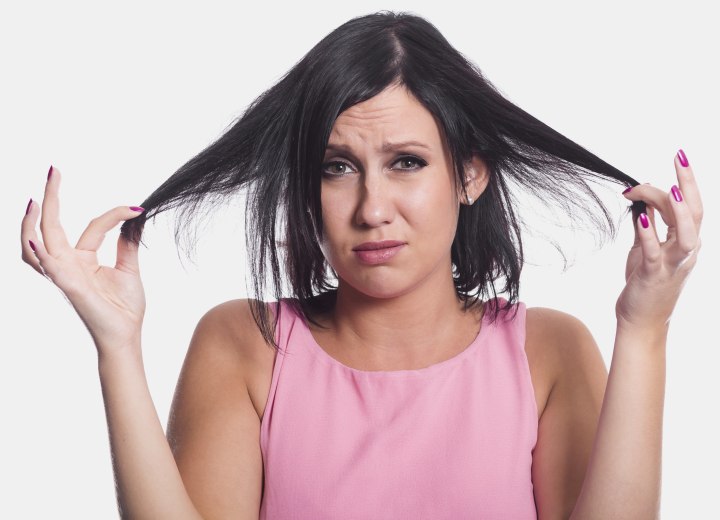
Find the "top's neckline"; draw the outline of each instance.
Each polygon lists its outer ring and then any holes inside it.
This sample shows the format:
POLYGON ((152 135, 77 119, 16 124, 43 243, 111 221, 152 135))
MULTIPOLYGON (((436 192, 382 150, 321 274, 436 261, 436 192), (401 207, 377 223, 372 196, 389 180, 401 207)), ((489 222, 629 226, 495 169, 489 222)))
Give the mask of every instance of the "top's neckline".
POLYGON ((488 317, 491 305, 499 303, 496 298, 485 303, 481 320, 480 328, 474 340, 460 352, 450 358, 419 369, 379 370, 363 370, 348 366, 332 356, 319 345, 312 333, 303 315, 299 312, 297 316, 302 324, 302 329, 308 339, 307 343, 311 351, 323 362, 353 373, 370 377, 422 376, 436 373, 461 362, 475 351, 482 344, 492 325, 488 317))

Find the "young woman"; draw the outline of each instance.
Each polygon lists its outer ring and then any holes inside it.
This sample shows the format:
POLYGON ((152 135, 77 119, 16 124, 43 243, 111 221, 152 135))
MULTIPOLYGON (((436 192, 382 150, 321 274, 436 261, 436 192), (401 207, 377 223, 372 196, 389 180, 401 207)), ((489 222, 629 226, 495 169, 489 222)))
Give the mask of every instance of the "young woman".
POLYGON ((58 218, 60 172, 51 166, 41 209, 31 201, 22 225, 23 259, 64 291, 88 329, 97 347, 121 515, 130 518, 653 518, 658 517, 666 341, 670 317, 700 247, 702 200, 685 153, 678 151, 674 163, 678 182, 667 191, 635 181, 506 100, 430 23, 414 15, 381 12, 348 21, 324 38, 274 86, 257 98, 227 133, 177 171, 138 207, 117 207, 92 220, 74 248, 68 242, 58 218), (145 301, 138 266, 138 246, 146 220, 172 207, 183 207, 181 223, 212 195, 229 195, 247 189, 248 251, 253 261, 256 298, 227 301, 209 310, 197 324, 179 380, 166 436, 153 406, 143 368, 140 343, 145 301), (592 335, 576 317, 546 308, 527 308, 518 298, 523 251, 510 182, 548 199, 575 218, 589 217, 599 229, 614 231, 609 213, 586 182, 591 179, 619 183, 632 206, 636 240, 627 258, 626 286, 616 302, 617 332, 609 376, 592 335), (115 268, 98 265, 96 253, 106 233, 123 221, 115 268), (655 210, 669 227, 667 239, 660 243, 655 230, 655 210), (262 301, 268 267, 276 299, 262 301), (507 298, 497 296, 495 282, 501 278, 507 298), (285 282, 292 296, 282 297, 285 282))

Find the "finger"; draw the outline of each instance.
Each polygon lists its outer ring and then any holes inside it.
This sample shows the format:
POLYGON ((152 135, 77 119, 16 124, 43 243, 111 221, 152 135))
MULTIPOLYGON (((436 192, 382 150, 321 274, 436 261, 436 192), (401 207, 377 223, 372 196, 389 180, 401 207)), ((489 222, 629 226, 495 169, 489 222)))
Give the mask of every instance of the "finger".
POLYGON ((75 247, 75 249, 96 252, 102 243, 108 231, 116 227, 118 223, 136 217, 142 213, 127 206, 118 206, 91 220, 89 224, 79 239, 75 247))
POLYGON ((31 266, 50 281, 54 283, 54 278, 53 274, 56 270, 56 260, 46 249, 43 243, 36 236, 23 241, 25 242, 24 247, 28 248, 34 258, 33 262, 27 261, 31 266))
POLYGON ((670 202, 667 197, 667 192, 648 184, 643 184, 632 187, 629 191, 622 192, 627 199, 634 201, 641 200, 652 206, 659 211, 663 220, 668 227, 675 225, 674 219, 674 215, 670 206, 670 202))
MULTIPOLYGON (((660 240, 657 232, 655 210, 654 206, 648 205, 646 209, 647 209, 646 214, 649 220, 650 228, 654 234, 656 240, 659 244, 660 240)), ((674 229, 672 227, 668 227, 668 230, 674 229)), ((666 236, 666 241, 668 238, 666 236)))
POLYGON ((674 162, 678 181, 679 188, 683 195, 684 200, 690 211, 698 234, 700 229, 704 212, 701 198, 699 190, 693 170, 683 150, 681 148, 675 156, 674 162))
POLYGON ((657 238, 657 234, 647 214, 641 213, 637 220, 636 224, 641 248, 643 256, 642 267, 645 271, 653 272, 660 266, 662 257, 660 244, 657 238))
POLYGON ((37 213, 34 211, 36 206, 34 201, 30 199, 24 216, 21 222, 21 232, 20 236, 21 242, 21 259, 39 273, 45 275, 39 264, 39 261, 28 241, 32 240, 36 245, 39 241, 35 232, 35 223, 37 219, 37 213))
POLYGON ((668 198, 676 221, 675 241, 674 242, 676 246, 671 249, 671 258, 679 264, 687 258, 696 249, 698 241, 698 233, 692 213, 681 191, 677 186, 673 186, 668 194, 668 198))
POLYGON ((139 274, 139 270, 138 251, 139 245, 127 239, 121 234, 118 236, 117 251, 117 258, 115 268, 122 271, 130 272, 135 274, 139 274))
POLYGON ((51 166, 48 174, 48 178, 46 182, 44 196, 42 203, 42 211, 40 223, 40 228, 45 246, 50 254, 56 255, 65 249, 71 249, 65 233, 60 223, 59 214, 59 195, 60 173, 57 168, 51 166))

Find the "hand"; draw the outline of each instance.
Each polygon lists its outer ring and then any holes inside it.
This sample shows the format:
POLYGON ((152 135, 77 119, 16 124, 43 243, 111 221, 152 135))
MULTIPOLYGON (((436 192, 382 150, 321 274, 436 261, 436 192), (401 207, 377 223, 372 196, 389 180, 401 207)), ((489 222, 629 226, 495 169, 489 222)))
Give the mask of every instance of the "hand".
POLYGON ((679 191, 683 201, 677 202, 671 190, 665 192, 648 184, 637 185, 624 195, 631 201, 646 201, 650 227, 644 228, 639 217, 635 223, 635 240, 628 257, 626 268, 626 285, 616 303, 616 315, 619 325, 636 330, 656 330, 667 327, 680 293, 696 261, 701 245, 699 234, 703 216, 703 208, 699 190, 691 167, 682 165, 676 154, 675 165, 679 191), (667 227, 666 241, 660 244, 655 227, 655 210, 659 211, 667 227))
POLYGON ((100 354, 109 349, 127 348, 131 345, 140 346, 141 328, 145 310, 145 298, 139 271, 137 246, 120 236, 117 245, 117 259, 115 268, 98 265, 97 253, 106 233, 120 222, 137 216, 142 213, 125 206, 117 207, 92 220, 87 227, 74 248, 70 246, 59 220, 59 187, 61 176, 58 169, 51 167, 51 174, 46 184, 40 225, 43 241, 39 241, 35 228, 40 211, 32 201, 21 224, 22 259, 28 264, 55 284, 65 295, 87 327, 100 354), (33 252, 30 240, 36 248, 33 252))

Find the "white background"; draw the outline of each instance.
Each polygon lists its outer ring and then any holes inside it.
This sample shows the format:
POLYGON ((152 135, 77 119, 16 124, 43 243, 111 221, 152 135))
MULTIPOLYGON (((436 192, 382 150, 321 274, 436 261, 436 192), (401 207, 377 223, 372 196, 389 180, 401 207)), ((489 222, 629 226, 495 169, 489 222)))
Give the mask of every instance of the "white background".
MULTIPOLYGON (((352 7, 306 2, 284 7, 277 4, 128 2, 111 6, 93 2, 26 2, 4 10, 0 23, 1 83, 0 110, 1 163, 4 188, 0 190, 3 288, 0 364, 1 433, 0 474, 3 483, 0 518, 112 518, 117 517, 108 440, 93 343, 79 318, 53 285, 20 260, 19 228, 29 197, 41 202, 49 164, 62 170, 61 219, 73 245, 90 219, 117 205, 137 205, 181 165, 217 137, 254 98, 273 83, 327 33, 350 18, 382 9, 410 10, 434 23, 455 47, 472 59, 511 101, 635 178, 667 190, 677 181, 672 160, 678 147, 685 149, 702 189, 706 212, 701 256, 673 315, 668 344, 662 492, 662 518, 707 518, 717 514, 719 362, 715 314, 718 285, 717 216, 714 196, 720 186, 717 155, 718 33, 714 17, 697 2, 663 6, 622 2, 583 6, 578 3, 471 2, 469 11, 456 2, 406 3, 393 1, 352 7)), ((202 230, 194 263, 181 261, 173 240, 174 216, 168 212, 146 227, 146 248, 139 251, 147 301, 143 345, 148 382, 161 420, 165 425, 175 385, 193 328, 204 311, 223 301, 246 296, 242 208, 230 203, 202 230)), ((545 255, 522 272, 521 299, 530 306, 552 307, 576 315, 590 328, 609 367, 615 331, 614 304, 624 284, 624 264, 632 239, 632 222, 624 219, 617 239, 598 250, 573 246, 571 237, 561 244, 576 261, 566 273, 558 254, 545 255)), ((113 265, 117 230, 107 236, 100 253, 103 263, 113 265)), ((617 220, 626 204, 617 191, 610 199, 617 220)))

